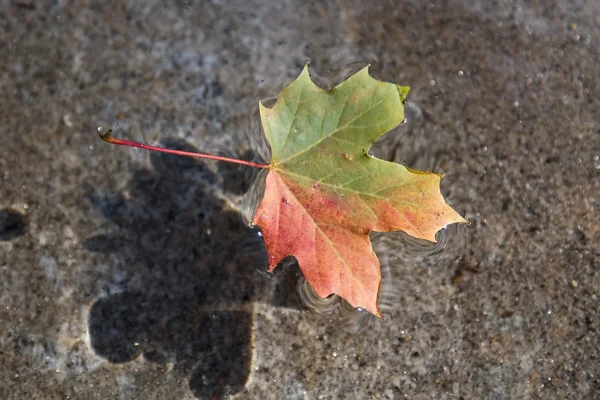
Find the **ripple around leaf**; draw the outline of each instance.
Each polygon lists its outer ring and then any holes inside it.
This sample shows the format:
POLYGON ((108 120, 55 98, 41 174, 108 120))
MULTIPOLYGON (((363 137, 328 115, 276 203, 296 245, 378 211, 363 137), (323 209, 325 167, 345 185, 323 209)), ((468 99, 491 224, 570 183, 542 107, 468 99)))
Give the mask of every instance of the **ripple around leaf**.
POLYGON ((321 298, 314 290, 306 280, 302 276, 297 283, 297 291, 301 304, 312 311, 319 313, 329 313, 338 309, 340 300, 338 296, 334 295, 331 295, 326 298, 321 298))
POLYGON ((366 328, 370 326, 378 320, 374 315, 361 308, 355 308, 349 303, 342 299, 340 303, 341 314, 344 320, 343 325, 347 331, 355 333, 363 331, 366 328))
POLYGON ((376 234, 372 235, 373 246, 379 257, 382 275, 382 282, 379 295, 379 305, 382 312, 390 314, 401 312, 403 304, 402 295, 402 289, 405 274, 416 268, 429 268, 441 271, 447 269, 463 250, 464 245, 466 228, 462 225, 455 224, 439 231, 436 235, 437 243, 433 243, 413 238, 403 232, 396 232, 385 234, 376 234))
MULTIPOLYGON (((381 234, 374 232, 371 236, 374 249, 380 258, 382 277, 380 293, 380 306, 384 312, 395 312, 402 306, 399 302, 398 289, 402 273, 410 265, 436 267, 448 244, 449 238, 455 235, 457 227, 452 224, 449 228, 443 229, 436 234, 437 243, 416 239, 403 232, 396 232, 381 234)), ((428 171, 444 172, 446 155, 422 149, 429 142, 423 137, 416 141, 413 136, 419 133, 424 121, 424 114, 417 105, 409 101, 405 103, 405 121, 382 137, 371 147, 371 154, 381 159, 406 165, 411 168, 428 171)), ((300 303, 310 310, 321 313, 328 313, 338 309, 348 323, 348 330, 359 330, 368 325, 371 318, 364 318, 365 313, 352 307, 342 299, 334 295, 323 300, 302 277, 297 284, 297 293, 300 303)), ((247 137, 253 151, 261 157, 263 162, 270 159, 270 148, 263 133, 258 112, 253 112, 249 120, 247 137)), ((241 199, 240 210, 246 219, 250 221, 263 197, 265 173, 260 173, 257 177, 250 189, 241 199)), ((339 73, 334 77, 319 75, 314 68, 311 72, 311 78, 321 87, 329 89, 350 76, 366 64, 364 60, 354 59, 342 68, 338 68, 339 73)), ((261 102, 267 107, 272 107, 276 98, 266 98, 261 102)))
POLYGON ((405 120, 399 125, 384 135, 374 143, 370 150, 372 155, 383 160, 400 163, 408 166, 414 169, 420 169, 416 166, 406 162, 410 160, 400 156, 402 150, 406 147, 403 142, 412 134, 416 126, 420 125, 422 118, 422 112, 414 103, 407 101, 404 105, 405 120))
MULTIPOLYGON (((252 161, 268 163, 271 158, 271 150, 269 145, 263 132, 260 116, 259 108, 254 104, 249 116, 248 121, 244 130, 244 135, 252 150, 256 155, 256 159, 252 161)), ((260 100, 263 105, 270 107, 275 103, 277 97, 268 97, 260 100)))
MULTIPOLYGON (((382 275, 382 281, 379 296, 379 304, 381 311, 385 314, 395 314, 402 311, 401 291, 403 276, 411 265, 430 268, 443 268, 440 262, 448 263, 443 256, 451 242, 453 248, 460 248, 465 239, 465 228, 461 225, 452 225, 436 233, 436 238, 439 242, 434 243, 414 238, 403 232, 381 233, 371 233, 371 239, 375 250, 379 258, 382 275)), ((324 298, 319 297, 304 278, 300 277, 297 283, 297 295, 302 306, 314 312, 326 314, 338 311, 342 314, 343 328, 350 332, 359 332, 375 323, 383 322, 362 309, 353 308, 349 303, 335 295, 324 298)))

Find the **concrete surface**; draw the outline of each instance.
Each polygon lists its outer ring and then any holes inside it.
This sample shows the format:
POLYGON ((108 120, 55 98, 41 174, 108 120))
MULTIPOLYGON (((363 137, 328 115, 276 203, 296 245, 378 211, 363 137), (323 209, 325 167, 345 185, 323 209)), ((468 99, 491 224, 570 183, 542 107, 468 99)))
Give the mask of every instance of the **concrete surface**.
POLYGON ((600 245, 600 1, 385 1, 175 1, 5 0, 0 9, 0 399, 559 399, 600 399, 600 245), (441 233, 441 245, 431 247, 397 235, 375 238, 385 278, 382 290, 383 320, 373 320, 338 303, 302 299, 310 295, 293 265, 267 276, 261 241, 240 216, 254 172, 221 164, 158 155, 104 144, 96 135, 97 127, 114 128, 116 136, 214 153, 259 157, 257 100, 275 96, 309 59, 314 80, 326 87, 370 62, 373 76, 412 87, 407 108, 409 123, 379 145, 377 152, 411 166, 445 173, 442 189, 449 202, 472 222, 468 227, 441 233))

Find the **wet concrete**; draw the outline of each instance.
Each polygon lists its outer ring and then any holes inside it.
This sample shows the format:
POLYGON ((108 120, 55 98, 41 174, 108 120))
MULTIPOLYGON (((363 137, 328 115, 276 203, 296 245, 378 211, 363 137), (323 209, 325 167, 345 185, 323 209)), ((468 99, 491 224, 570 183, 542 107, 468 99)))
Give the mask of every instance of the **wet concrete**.
POLYGON ((600 50, 600 3, 593 1, 518 2, 514 1, 372 2, 239 1, 223 2, 100 2, 55 0, 40 2, 7 1, 0 4, 0 137, 0 399, 187 399, 200 398, 295 399, 596 398, 600 390, 599 341, 600 195, 600 50), (298 273, 291 265, 272 275, 266 274, 265 254, 256 231, 247 227, 239 213, 253 173, 239 168, 106 145, 97 136, 97 127, 112 128, 116 136, 213 153, 257 157, 257 100, 274 96, 297 75, 308 60, 315 81, 326 87, 370 62, 372 76, 412 87, 408 106, 412 127, 383 149, 406 165, 445 173, 442 189, 448 201, 472 223, 448 232, 442 250, 406 251, 405 238, 394 236, 377 243, 384 273, 383 320, 362 319, 339 307, 321 315, 302 308, 295 291, 298 273))

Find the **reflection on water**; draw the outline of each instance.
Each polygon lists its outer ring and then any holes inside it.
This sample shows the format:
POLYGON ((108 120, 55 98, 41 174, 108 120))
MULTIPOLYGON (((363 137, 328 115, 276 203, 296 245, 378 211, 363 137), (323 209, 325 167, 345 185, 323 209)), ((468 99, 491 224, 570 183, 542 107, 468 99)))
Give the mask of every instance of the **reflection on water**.
POLYGON ((383 234, 379 233, 372 235, 373 245, 380 261, 382 274, 382 282, 380 290, 379 304, 382 314, 394 313, 401 309, 401 291, 403 276, 418 267, 422 268, 441 269, 446 267, 441 263, 447 263, 443 256, 447 248, 461 248, 460 244, 465 238, 463 225, 454 224, 436 233, 436 243, 414 238, 403 232, 395 232, 383 234))

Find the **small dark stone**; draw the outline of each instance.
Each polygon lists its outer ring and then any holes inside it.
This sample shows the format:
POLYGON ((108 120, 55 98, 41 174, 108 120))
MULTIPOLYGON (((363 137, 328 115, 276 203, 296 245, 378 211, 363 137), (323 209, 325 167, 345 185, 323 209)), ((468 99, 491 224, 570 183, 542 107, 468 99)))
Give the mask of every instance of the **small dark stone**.
POLYGON ((16 238, 26 233, 27 227, 27 221, 25 216, 15 210, 9 209, 0 210, 0 241, 8 241, 16 238))

